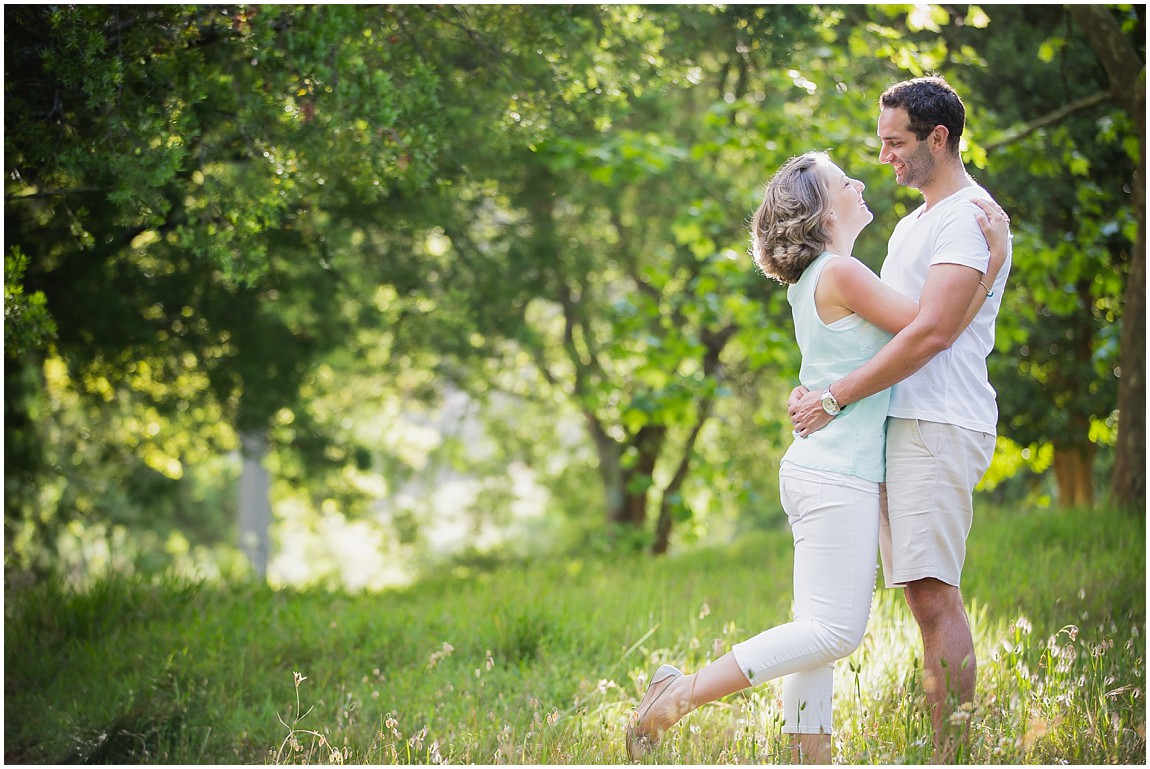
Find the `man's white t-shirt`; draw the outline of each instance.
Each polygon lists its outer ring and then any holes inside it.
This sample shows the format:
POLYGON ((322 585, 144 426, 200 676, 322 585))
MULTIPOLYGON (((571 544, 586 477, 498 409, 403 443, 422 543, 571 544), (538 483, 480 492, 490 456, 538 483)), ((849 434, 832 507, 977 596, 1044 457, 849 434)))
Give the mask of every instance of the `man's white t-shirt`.
MULTIPOLYGON (((892 388, 889 416, 952 424, 992 435, 996 433, 997 417, 996 393, 988 381, 986 359, 994 346, 995 324, 1011 263, 1010 252, 993 285, 994 296, 987 299, 972 322, 949 349, 942 351, 921 369, 892 388)), ((880 272, 883 282, 918 301, 929 269, 934 264, 960 264, 985 273, 989 260, 989 250, 976 218, 977 206, 970 201, 979 197, 992 199, 981 186, 973 185, 962 189, 925 210, 925 203, 898 223, 888 243, 888 253, 880 272)))

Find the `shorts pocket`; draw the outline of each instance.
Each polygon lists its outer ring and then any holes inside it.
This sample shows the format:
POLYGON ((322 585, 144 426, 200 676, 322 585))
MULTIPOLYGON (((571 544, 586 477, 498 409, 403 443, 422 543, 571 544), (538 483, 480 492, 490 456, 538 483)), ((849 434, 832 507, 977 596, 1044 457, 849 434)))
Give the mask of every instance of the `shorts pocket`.
POLYGON ((947 443, 946 426, 935 422, 916 419, 913 420, 916 436, 923 449, 934 458, 942 454, 947 443))

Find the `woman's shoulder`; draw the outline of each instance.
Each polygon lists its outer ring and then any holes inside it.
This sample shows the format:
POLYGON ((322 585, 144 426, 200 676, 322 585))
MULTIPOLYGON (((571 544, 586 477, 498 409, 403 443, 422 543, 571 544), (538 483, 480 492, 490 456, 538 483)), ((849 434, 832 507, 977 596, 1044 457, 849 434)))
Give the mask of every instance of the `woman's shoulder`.
POLYGON ((860 260, 852 255, 829 254, 829 258, 827 259, 823 268, 823 274, 837 280, 855 280, 874 276, 873 271, 860 260))

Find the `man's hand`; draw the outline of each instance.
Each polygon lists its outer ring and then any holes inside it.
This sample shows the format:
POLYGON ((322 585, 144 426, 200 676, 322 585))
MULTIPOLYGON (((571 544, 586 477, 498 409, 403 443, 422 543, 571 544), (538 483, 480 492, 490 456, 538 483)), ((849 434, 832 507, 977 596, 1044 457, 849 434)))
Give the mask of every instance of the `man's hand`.
POLYGON ((833 418, 822 406, 822 391, 811 391, 800 385, 793 390, 788 401, 788 412, 796 434, 804 438, 829 424, 833 418))

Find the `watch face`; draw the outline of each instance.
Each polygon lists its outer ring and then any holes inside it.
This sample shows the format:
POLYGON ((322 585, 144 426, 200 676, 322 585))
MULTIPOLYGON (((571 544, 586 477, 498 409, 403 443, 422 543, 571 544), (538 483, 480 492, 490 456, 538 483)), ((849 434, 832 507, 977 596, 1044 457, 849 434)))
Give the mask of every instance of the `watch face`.
POLYGON ((827 392, 822 396, 822 404, 825 411, 832 416, 837 415, 840 409, 836 401, 831 393, 827 392))

